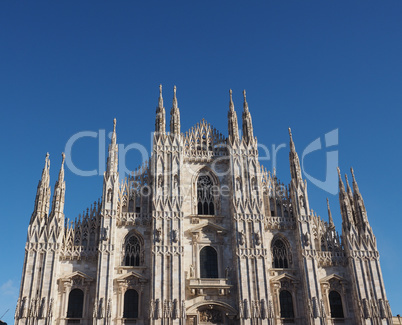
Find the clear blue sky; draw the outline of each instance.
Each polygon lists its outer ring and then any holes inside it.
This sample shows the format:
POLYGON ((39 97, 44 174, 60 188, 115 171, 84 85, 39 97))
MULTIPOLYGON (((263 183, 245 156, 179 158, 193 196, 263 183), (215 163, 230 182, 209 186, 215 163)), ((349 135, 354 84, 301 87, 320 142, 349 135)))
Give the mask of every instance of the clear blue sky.
MULTIPOLYGON (((61 159, 60 155, 70 137, 80 131, 112 130, 112 118, 117 117, 118 142, 127 145, 134 142, 150 147, 150 133, 153 129, 159 83, 164 85, 165 108, 170 111, 173 85, 176 85, 183 132, 204 117, 223 133, 227 134, 228 89, 233 88, 235 106, 241 121, 242 91, 245 87, 256 134, 260 143, 270 146, 285 143, 287 147, 278 153, 277 174, 285 182, 289 181, 287 127, 292 127, 296 147, 301 153, 308 144, 332 130, 339 129, 339 164, 343 174, 353 165, 367 207, 369 220, 377 237, 387 294, 394 314, 402 313, 400 270, 402 266, 399 240, 402 223, 399 203, 401 194, 401 138, 400 134, 402 94, 402 1, 315 1, 119 1, 59 1, 1 1, 0 6, 0 117, 2 128, 1 186, 0 287, 0 315, 10 308, 3 320, 12 323, 21 275, 27 229, 46 152, 51 154, 51 187, 55 183, 61 159)), ((101 196, 102 176, 80 177, 66 170, 66 216, 72 219, 101 196)), ((87 138, 77 143, 73 149, 74 161, 83 169, 98 168, 98 140, 87 138)), ((312 208, 327 220, 325 197, 329 197, 337 227, 340 232, 340 219, 338 198, 309 183, 309 200, 312 208)), ((305 161, 307 173, 325 179, 325 149, 311 154, 305 161)), ((128 167, 133 169, 139 157, 137 151, 128 153, 128 167)), ((263 164, 272 170, 272 160, 263 164)))

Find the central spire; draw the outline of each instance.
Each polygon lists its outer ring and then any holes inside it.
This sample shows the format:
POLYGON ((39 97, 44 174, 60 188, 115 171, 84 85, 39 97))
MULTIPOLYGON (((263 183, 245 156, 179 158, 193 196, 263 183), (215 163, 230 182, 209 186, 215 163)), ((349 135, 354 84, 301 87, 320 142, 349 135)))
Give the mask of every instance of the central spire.
POLYGON ((113 130, 111 139, 111 143, 109 146, 108 152, 107 167, 107 171, 108 175, 110 175, 114 173, 117 173, 118 163, 118 146, 116 142, 116 137, 117 139, 116 132, 116 118, 114 118, 113 123, 113 130))
POLYGON ((294 144, 292 135, 291 128, 288 128, 290 140, 290 146, 289 159, 290 163, 291 175, 292 179, 295 179, 296 183, 296 185, 299 184, 303 184, 302 178, 301 169, 299 158, 295 148, 295 144, 294 144))

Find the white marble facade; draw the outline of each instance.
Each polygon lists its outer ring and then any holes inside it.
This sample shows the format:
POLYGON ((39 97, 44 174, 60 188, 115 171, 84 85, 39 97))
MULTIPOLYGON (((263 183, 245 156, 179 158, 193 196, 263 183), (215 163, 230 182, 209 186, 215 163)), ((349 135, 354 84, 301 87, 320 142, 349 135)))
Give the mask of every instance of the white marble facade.
POLYGON ((285 324, 392 324, 392 318, 383 283, 376 241, 368 220, 363 200, 354 176, 352 188, 339 177, 339 199, 342 215, 342 240, 335 229, 328 203, 329 220, 325 221, 311 211, 309 204, 306 183, 302 178, 299 161, 290 131, 290 161, 291 183, 284 186, 274 173, 267 172, 258 161, 257 141, 253 134, 252 120, 244 92, 241 138, 231 93, 228 116, 228 137, 224 136, 203 119, 185 134, 180 131, 180 117, 175 88, 170 116, 170 132, 166 132, 166 119, 161 87, 151 157, 129 177, 119 181, 118 166, 118 151, 115 122, 104 179, 102 199, 93 203, 76 222, 67 222, 63 213, 65 188, 63 160, 50 208, 49 157, 47 157, 37 192, 34 211, 29 224, 20 294, 15 314, 15 324, 103 324, 285 324))

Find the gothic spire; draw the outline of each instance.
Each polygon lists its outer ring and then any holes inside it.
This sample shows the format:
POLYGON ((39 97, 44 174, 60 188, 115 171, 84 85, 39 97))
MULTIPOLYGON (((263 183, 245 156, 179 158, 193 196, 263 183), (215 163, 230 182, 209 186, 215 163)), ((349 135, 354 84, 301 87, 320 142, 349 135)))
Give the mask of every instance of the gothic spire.
POLYGON ((50 179, 49 172, 50 168, 50 164, 49 153, 47 153, 45 160, 45 165, 43 169, 41 179, 38 184, 36 197, 35 201, 34 210, 31 219, 31 223, 35 217, 43 218, 41 217, 47 217, 49 211, 50 199, 50 185, 49 187, 50 179))
POLYGON ((369 222, 368 221, 364 202, 363 198, 359 190, 359 189, 355 176, 353 168, 350 168, 353 180, 353 201, 355 209, 355 213, 358 224, 360 222, 365 228, 365 224, 369 222))
POLYGON ((344 196, 346 192, 345 193, 345 189, 341 176, 340 169, 338 166, 337 168, 339 183, 339 187, 340 193, 338 194, 344 196))
POLYGON ((158 104, 158 108, 163 108, 163 103, 162 90, 162 86, 160 83, 159 88, 159 95, 158 104))
POLYGON ((234 112, 234 105, 232 97, 232 89, 230 89, 229 92, 230 97, 229 106, 229 110, 232 112, 234 112))
POLYGON ((354 198, 353 200, 353 193, 349 184, 347 174, 345 173, 346 189, 349 199, 353 207, 354 198))
POLYGON ((346 229, 346 228, 350 229, 350 225, 354 224, 352 207, 351 204, 350 200, 345 190, 345 188, 342 180, 340 171, 339 167, 337 167, 339 182, 339 199, 340 207, 342 218, 342 223, 344 228, 346 229))
POLYGON ((108 175, 110 175, 114 173, 117 173, 118 163, 118 146, 116 142, 116 119, 114 119, 113 122, 113 131, 111 139, 111 143, 109 146, 108 152, 107 167, 107 171, 108 175))
POLYGON ((162 88, 162 84, 159 87, 159 96, 158 105, 156 109, 155 131, 155 132, 159 134, 164 134, 166 130, 165 110, 165 109, 163 105, 162 88))
POLYGON ((352 175, 353 183, 353 190, 355 194, 360 194, 359 188, 355 178, 353 167, 351 167, 350 170, 352 175))
POLYGON ((113 130, 111 140, 112 145, 116 145, 116 118, 114 118, 113 123, 113 130))
POLYGON ((329 228, 331 229, 335 228, 332 216, 331 210, 330 209, 329 200, 327 197, 326 201, 327 200, 328 217, 329 219, 329 228))
POLYGON ((61 167, 59 173, 58 180, 57 180, 55 185, 52 203, 52 208, 51 215, 54 216, 56 212, 57 213, 63 213, 64 209, 65 191, 64 170, 65 155, 66 154, 62 153, 62 160, 61 167))
POLYGON ((228 121, 228 128, 229 140, 232 144, 236 141, 239 141, 238 125, 237 116, 236 111, 235 113, 234 105, 232 97, 232 91, 230 88, 229 92, 230 98, 229 104, 228 121))
POLYGON ((242 119, 243 129, 243 137, 244 141, 248 144, 253 143, 254 139, 253 133, 253 129, 251 115, 249 111, 248 104, 246 98, 246 92, 247 91, 243 90, 243 98, 244 96, 243 109, 242 119))
POLYGON ((300 163, 297 152, 296 151, 292 136, 291 128, 289 128, 290 146, 289 158, 290 162, 291 175, 292 179, 295 179, 297 183, 302 182, 301 170, 300 163))
POLYGON ((174 93, 173 97, 172 106, 170 114, 171 115, 170 124, 170 132, 173 136, 177 136, 180 135, 180 111, 179 111, 177 99, 176 94, 176 86, 174 86, 174 93))

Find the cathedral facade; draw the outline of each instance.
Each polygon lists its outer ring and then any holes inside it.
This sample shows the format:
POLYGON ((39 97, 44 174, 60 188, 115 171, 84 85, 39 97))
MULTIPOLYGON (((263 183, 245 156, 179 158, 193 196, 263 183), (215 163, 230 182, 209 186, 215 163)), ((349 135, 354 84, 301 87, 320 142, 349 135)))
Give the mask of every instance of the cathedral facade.
POLYGON ((328 222, 313 213, 309 205, 306 182, 302 177, 300 164, 290 130, 290 164, 291 182, 286 186, 259 164, 257 142, 253 134, 252 120, 244 91, 241 137, 231 92, 228 115, 228 137, 224 136, 203 119, 186 133, 181 132, 180 117, 175 88, 170 116, 170 132, 166 132, 166 115, 160 86, 151 158, 130 175, 120 181, 118 170, 118 150, 115 120, 104 176, 102 198, 72 223, 63 214, 65 201, 64 157, 51 201, 49 173, 50 163, 48 155, 38 186, 34 209, 29 224, 19 298, 15 314, 15 325, 82 324, 90 325, 155 324, 177 325, 216 324, 366 324, 392 324, 392 317, 383 282, 375 236, 369 223, 363 199, 352 169, 352 186, 339 175, 339 201, 342 217, 342 237, 336 232, 328 202, 328 222))

